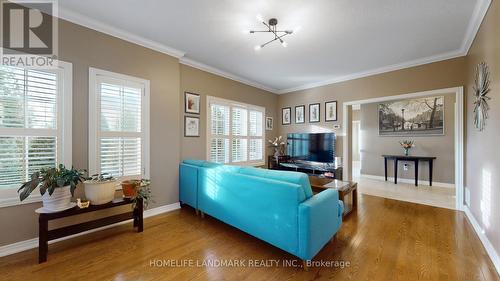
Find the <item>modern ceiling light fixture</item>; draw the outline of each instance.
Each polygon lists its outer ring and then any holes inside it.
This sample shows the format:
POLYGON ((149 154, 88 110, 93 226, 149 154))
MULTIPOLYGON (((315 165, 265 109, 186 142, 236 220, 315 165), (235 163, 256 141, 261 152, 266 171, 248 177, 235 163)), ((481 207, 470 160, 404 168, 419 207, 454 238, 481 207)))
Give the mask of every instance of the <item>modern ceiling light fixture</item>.
POLYGON ((262 17, 263 16, 258 15, 257 20, 259 21, 267 27, 267 30, 250 30, 249 32, 250 34, 257 33, 271 33, 274 37, 273 39, 263 44, 255 46, 255 50, 257 51, 261 49, 267 45, 275 41, 279 41, 283 47, 287 47, 288 44, 282 38, 288 35, 293 33, 293 30, 277 30, 278 19, 274 18, 269 19, 267 23, 266 23, 262 17))

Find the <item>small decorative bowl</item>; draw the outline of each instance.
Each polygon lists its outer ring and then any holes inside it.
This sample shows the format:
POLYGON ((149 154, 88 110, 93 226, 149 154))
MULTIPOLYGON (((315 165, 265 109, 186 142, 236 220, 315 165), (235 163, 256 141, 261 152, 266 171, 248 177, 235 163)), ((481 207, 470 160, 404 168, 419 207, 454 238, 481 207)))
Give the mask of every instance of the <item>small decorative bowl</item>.
POLYGON ((77 206, 80 208, 85 208, 89 207, 90 203, 91 202, 87 200, 82 202, 80 198, 78 198, 77 201, 77 206))

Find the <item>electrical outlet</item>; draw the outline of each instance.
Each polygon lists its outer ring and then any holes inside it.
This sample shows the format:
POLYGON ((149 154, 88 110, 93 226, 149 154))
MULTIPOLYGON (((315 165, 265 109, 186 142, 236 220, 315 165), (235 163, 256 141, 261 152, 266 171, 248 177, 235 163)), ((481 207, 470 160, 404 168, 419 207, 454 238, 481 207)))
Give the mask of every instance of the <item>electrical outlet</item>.
POLYGON ((408 171, 409 167, 409 164, 405 163, 403 166, 404 171, 408 171))
POLYGON ((335 129, 341 129, 341 125, 337 124, 336 124, 332 127, 335 129))

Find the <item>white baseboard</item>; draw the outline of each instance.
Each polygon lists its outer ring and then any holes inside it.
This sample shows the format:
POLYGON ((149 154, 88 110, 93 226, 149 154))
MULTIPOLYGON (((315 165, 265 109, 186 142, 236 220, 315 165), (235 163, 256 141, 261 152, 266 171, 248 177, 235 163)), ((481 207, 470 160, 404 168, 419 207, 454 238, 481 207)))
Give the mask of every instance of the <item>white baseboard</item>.
POLYGON ((466 204, 465 206, 464 204, 463 209, 465 214, 468 219, 469 220, 478 236, 496 269, 497 273, 500 274, 500 258, 498 254, 486 235, 485 234, 484 230, 480 225, 466 204))
MULTIPOLYGON (((38 237, 26 240, 14 243, 0 247, 0 257, 1 257, 13 254, 38 247, 38 237)), ((180 204, 181 203, 177 202, 172 204, 162 206, 150 209, 144 211, 144 218, 146 218, 168 212, 175 210, 180 208, 180 204)), ((86 231, 80 233, 57 239, 49 241, 49 245, 50 244, 69 239, 79 236, 110 228, 123 224, 132 222, 132 219, 113 224, 90 230, 86 231)))
MULTIPOLYGON (((455 189, 455 184, 446 183, 438 182, 433 181, 433 186, 449 188, 455 189)), ((368 179, 372 179, 385 181, 385 177, 383 176, 371 175, 365 174, 361 174, 360 176, 368 179)), ((398 182, 412 184, 416 183, 414 179, 400 178, 399 178, 398 176, 398 182)), ((429 181, 419 180, 418 183, 420 185, 429 185, 429 181)), ((394 182, 394 178, 392 177, 388 177, 388 181, 394 182)))

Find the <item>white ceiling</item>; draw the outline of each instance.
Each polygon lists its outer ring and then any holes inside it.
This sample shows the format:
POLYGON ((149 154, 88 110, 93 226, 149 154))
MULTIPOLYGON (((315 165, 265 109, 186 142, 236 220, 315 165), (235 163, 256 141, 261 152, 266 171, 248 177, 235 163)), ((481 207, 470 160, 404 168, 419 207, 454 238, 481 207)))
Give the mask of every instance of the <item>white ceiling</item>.
POLYGON ((275 0, 181 0, 59 0, 60 17, 181 58, 181 62, 274 92, 279 93, 342 81, 411 66, 465 55, 470 45, 491 0, 316 0, 312 1, 296 0, 279 1, 275 0), (256 21, 257 13, 266 18, 278 17, 278 27, 282 29, 293 29, 300 26, 300 32, 287 36, 288 48, 283 48, 277 41, 256 52, 253 46, 266 42, 271 34, 247 34, 243 30, 262 28, 262 24, 256 21))

